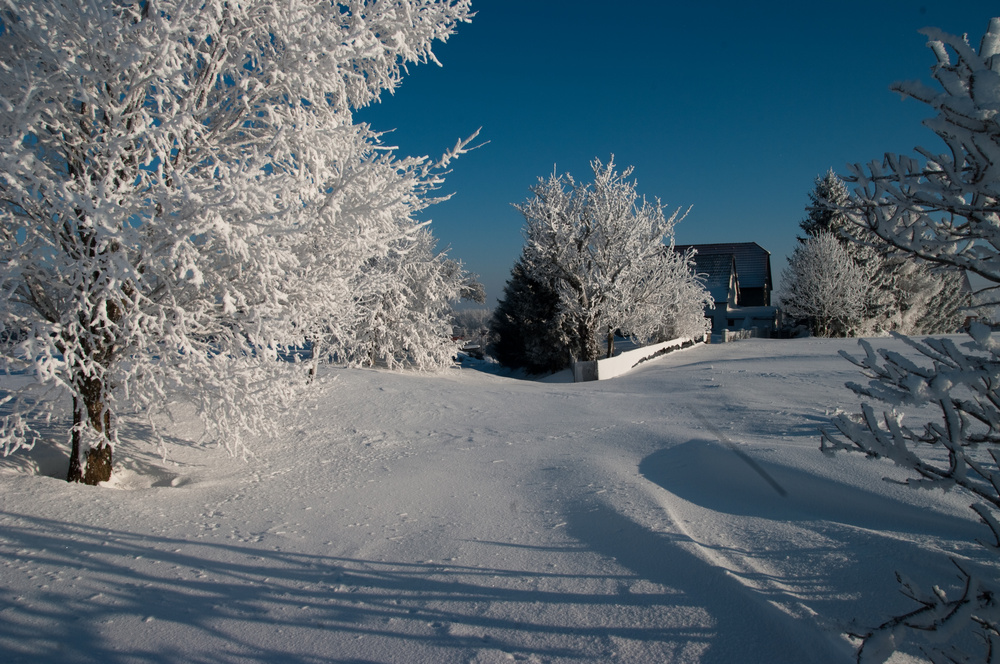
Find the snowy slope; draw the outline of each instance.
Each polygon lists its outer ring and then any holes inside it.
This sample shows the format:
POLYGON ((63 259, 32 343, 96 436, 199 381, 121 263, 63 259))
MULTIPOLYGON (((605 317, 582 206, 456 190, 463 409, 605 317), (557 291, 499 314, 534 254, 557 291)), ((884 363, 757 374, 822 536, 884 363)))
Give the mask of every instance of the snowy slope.
POLYGON ((122 448, 115 487, 85 487, 19 471, 28 459, 4 459, 0 481, 0 646, 4 661, 115 662, 608 662, 845 662, 854 651, 843 633, 852 623, 874 624, 911 606, 896 590, 895 569, 934 583, 955 577, 945 554, 979 557, 972 540, 984 535, 962 495, 919 492, 881 481, 899 473, 892 466, 854 456, 824 457, 818 450, 817 429, 837 407, 855 411, 857 400, 842 384, 859 376, 835 350, 856 347, 850 340, 751 341, 700 347, 659 358, 613 380, 580 384, 518 380, 466 367, 437 376, 330 368, 325 387, 281 439, 258 443, 258 458, 245 463, 190 443, 198 434, 178 405, 168 463, 142 444, 122 448))

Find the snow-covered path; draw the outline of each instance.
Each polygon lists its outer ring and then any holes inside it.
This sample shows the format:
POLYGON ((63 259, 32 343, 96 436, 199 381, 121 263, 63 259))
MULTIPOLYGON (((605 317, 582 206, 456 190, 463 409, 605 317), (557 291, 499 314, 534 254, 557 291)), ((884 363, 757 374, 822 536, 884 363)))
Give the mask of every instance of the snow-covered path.
MULTIPOLYGON (((818 451, 817 428, 835 408, 855 409, 856 399, 842 384, 859 376, 835 351, 853 341, 755 341, 697 347, 644 364, 627 376, 598 383, 531 382, 464 369, 438 376, 332 369, 330 387, 281 439, 258 446, 259 459, 246 464, 183 443, 170 449, 172 466, 142 448, 125 449, 117 483, 130 491, 67 485, 59 480, 22 474, 0 474, 0 649, 10 661, 125 662, 504 662, 508 661, 849 662, 853 648, 841 634, 852 619, 871 624, 910 606, 896 591, 895 568, 935 581, 953 577, 945 553, 979 556, 970 542, 981 533, 963 497, 910 490, 880 481, 896 469, 851 455, 829 460, 818 451)), ((182 439, 197 434, 181 421, 173 430, 182 439)))

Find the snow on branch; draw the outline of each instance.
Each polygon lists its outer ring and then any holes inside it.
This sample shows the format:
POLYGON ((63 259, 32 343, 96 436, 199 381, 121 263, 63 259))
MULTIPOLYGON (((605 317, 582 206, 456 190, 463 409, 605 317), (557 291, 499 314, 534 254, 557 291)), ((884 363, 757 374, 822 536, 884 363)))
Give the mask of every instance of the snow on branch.
MULTIPOLYGON (((912 487, 961 491, 974 501, 971 507, 991 532, 991 541, 980 542, 992 558, 983 563, 953 559, 963 584, 958 593, 948 593, 935 586, 931 592, 920 592, 914 583, 898 577, 904 593, 920 607, 855 635, 864 640, 858 654, 858 662, 884 662, 906 639, 915 638, 931 660, 952 662, 995 661, 1000 651, 1000 584, 997 580, 1000 525, 1000 344, 990 328, 976 322, 969 327, 970 340, 959 344, 949 338, 903 339, 913 360, 901 353, 877 350, 863 340, 864 357, 850 358, 869 379, 868 385, 848 384, 857 394, 883 405, 879 413, 871 403, 863 403, 861 415, 840 415, 832 420, 833 428, 822 433, 823 452, 856 451, 874 458, 888 458, 910 473, 903 483, 912 487), (930 412, 934 417, 921 424, 903 424, 907 412, 922 419, 930 412)), ((936 63, 931 72, 940 90, 917 82, 897 83, 892 89, 930 105, 938 114, 924 123, 948 146, 942 155, 920 147, 915 157, 886 154, 883 160, 850 167, 854 193, 839 209, 853 224, 910 256, 979 274, 996 287, 1000 284, 1000 18, 993 18, 977 52, 965 39, 931 29, 926 31, 936 63)))
MULTIPOLYGON (((279 415, 295 403, 307 376, 289 363, 314 342, 355 330, 369 311, 362 305, 372 265, 394 254, 403 267, 381 275, 407 297, 419 286, 429 299, 449 298, 464 275, 458 263, 422 253, 429 241, 415 214, 436 201, 428 195, 442 183, 441 168, 468 149, 468 140, 459 142, 441 162, 395 156, 368 125, 353 123, 352 112, 398 86, 407 64, 434 61, 431 45, 471 18, 468 0, 382 2, 170 0, 141 3, 56 3, 7 1, 0 38, 0 252, 0 288, 5 324, 20 336, 2 355, 7 368, 32 373, 41 384, 65 390, 72 405, 73 478, 84 479, 94 450, 108 473, 121 415, 139 411, 149 418, 176 397, 197 403, 212 437, 237 454, 246 450, 251 438, 276 430, 279 415), (433 272, 445 295, 416 282, 433 272), (420 256, 418 268, 405 257, 420 256)), ((54 402, 23 393, 9 398, 11 413, 0 422, 0 442, 6 455, 39 435, 30 422, 51 417, 54 402)), ((432 338, 448 315, 437 312, 422 320, 421 340, 432 338)))

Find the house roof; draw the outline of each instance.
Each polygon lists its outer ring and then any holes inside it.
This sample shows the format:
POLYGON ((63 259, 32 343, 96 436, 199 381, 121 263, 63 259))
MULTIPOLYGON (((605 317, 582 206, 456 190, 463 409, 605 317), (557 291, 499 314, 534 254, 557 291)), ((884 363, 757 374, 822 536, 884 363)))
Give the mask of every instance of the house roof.
POLYGON ((739 285, 735 278, 736 270, 733 254, 699 254, 694 255, 695 272, 704 279, 704 285, 716 302, 728 302, 730 285, 739 285))
POLYGON ((755 242, 746 243, 729 243, 686 245, 678 245, 674 247, 679 251, 693 249, 697 252, 695 259, 700 271, 709 272, 700 268, 702 259, 707 261, 710 256, 732 256, 735 261, 740 287, 744 289, 749 288, 771 288, 773 283, 771 276, 770 253, 755 242))

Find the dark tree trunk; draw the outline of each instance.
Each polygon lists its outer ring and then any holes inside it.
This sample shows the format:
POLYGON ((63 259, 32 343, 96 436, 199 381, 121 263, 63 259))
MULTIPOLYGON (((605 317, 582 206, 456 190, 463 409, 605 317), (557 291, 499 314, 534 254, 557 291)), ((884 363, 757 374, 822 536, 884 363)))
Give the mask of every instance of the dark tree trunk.
POLYGON ((103 442, 100 446, 89 450, 87 454, 87 462, 85 472, 82 480, 84 484, 93 485, 110 480, 112 472, 112 448, 109 443, 103 442))
POLYGON ((581 318, 576 323, 576 329, 578 349, 577 358, 582 361, 593 361, 599 359, 601 355, 601 349, 598 335, 599 331, 591 327, 586 320, 581 318))
POLYGON ((613 329, 609 326, 607 337, 607 352, 606 357, 611 358, 614 353, 614 333, 613 329))
POLYGON ((85 462, 82 456, 81 441, 82 434, 81 427, 85 425, 82 410, 80 409, 78 400, 75 396, 73 399, 73 425, 71 437, 71 451, 69 468, 67 478, 67 482, 81 482, 83 479, 83 470, 85 462))
POLYGON ((104 385, 100 378, 88 377, 80 380, 80 393, 83 398, 82 408, 78 399, 74 396, 73 405, 73 425, 70 464, 67 478, 68 482, 80 482, 91 485, 110 480, 112 471, 111 416, 104 403, 104 385), (83 449, 84 427, 90 427, 100 435, 101 441, 96 447, 92 447, 84 453, 83 449))

